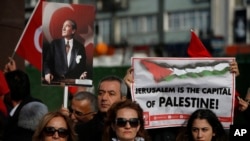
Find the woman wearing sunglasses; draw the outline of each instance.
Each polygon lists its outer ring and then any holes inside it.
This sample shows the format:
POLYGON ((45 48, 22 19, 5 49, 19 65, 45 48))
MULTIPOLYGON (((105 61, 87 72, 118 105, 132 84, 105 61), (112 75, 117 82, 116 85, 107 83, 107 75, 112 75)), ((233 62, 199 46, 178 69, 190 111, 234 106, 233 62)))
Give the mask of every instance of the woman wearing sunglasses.
POLYGON ((74 130, 73 124, 69 117, 64 115, 60 112, 56 111, 57 112, 50 112, 46 114, 40 122, 33 136, 33 141, 52 141, 56 140, 61 141, 75 141, 77 140, 77 136, 74 130))
POLYGON ((109 109, 105 123, 104 131, 103 136, 103 141, 149 141, 149 137, 144 127, 143 111, 141 107, 135 102, 133 102, 130 100, 120 102, 116 103, 109 109))

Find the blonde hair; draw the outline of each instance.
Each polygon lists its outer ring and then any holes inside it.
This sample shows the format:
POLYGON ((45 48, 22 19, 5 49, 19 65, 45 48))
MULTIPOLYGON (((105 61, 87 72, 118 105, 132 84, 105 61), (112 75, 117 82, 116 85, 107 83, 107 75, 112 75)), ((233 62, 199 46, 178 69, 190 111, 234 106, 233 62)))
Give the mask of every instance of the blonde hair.
POLYGON ((44 141, 44 137, 43 130, 45 128, 49 121, 56 117, 62 117, 65 121, 67 125, 67 127, 69 131, 68 141, 77 141, 77 134, 75 132, 73 125, 73 123, 69 117, 64 115, 60 112, 58 111, 54 111, 56 112, 50 112, 45 115, 42 119, 38 125, 37 129, 36 129, 32 139, 32 141, 44 141))

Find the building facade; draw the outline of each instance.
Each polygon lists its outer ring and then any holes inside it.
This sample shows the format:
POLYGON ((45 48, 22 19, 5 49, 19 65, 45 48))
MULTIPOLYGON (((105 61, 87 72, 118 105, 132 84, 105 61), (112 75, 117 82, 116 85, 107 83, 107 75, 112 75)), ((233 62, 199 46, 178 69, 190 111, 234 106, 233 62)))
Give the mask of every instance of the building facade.
MULTIPOLYGON (((249 0, 235 0, 231 1, 225 0, 164 0, 87 0, 66 0, 62 1, 56 0, 50 0, 56 2, 91 4, 95 5, 97 10, 96 15, 96 30, 95 43, 104 42, 108 44, 121 44, 126 43, 133 46, 142 45, 163 45, 164 50, 168 52, 174 52, 171 56, 183 56, 183 54, 178 54, 179 49, 184 50, 190 39, 190 29, 194 29, 207 48, 214 51, 214 56, 219 56, 224 55, 225 48, 230 45, 240 43, 246 44, 250 42, 250 34, 247 22, 250 19, 249 0), (237 18, 238 15, 241 18, 237 18)), ((26 0, 26 8, 30 5, 33 6, 36 0, 26 0)))

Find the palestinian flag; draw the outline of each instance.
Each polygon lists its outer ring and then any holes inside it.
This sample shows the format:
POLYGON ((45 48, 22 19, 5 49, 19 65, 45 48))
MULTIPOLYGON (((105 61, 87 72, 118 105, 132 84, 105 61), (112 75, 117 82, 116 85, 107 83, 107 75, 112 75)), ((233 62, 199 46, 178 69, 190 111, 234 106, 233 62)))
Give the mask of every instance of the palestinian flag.
POLYGON ((228 72, 230 67, 228 62, 226 61, 218 61, 210 63, 206 62, 207 63, 199 63, 191 64, 183 66, 178 66, 172 65, 172 66, 166 63, 162 64, 154 62, 147 60, 141 60, 140 63, 143 66, 153 75, 154 79, 156 82, 165 81, 170 81, 176 78, 182 79, 189 78, 196 78, 210 76, 222 75, 228 72))

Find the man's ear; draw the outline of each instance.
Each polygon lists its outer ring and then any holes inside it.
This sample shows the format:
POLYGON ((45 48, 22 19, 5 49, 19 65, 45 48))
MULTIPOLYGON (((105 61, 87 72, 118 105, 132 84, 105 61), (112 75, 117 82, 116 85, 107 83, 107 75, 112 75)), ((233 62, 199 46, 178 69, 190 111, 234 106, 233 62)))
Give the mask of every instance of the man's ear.
POLYGON ((76 31, 77 30, 72 30, 72 35, 74 35, 76 31))
POLYGON ((126 96, 122 96, 121 100, 124 101, 128 98, 126 96))
POLYGON ((115 132, 115 128, 113 122, 111 125, 112 130, 115 132))

